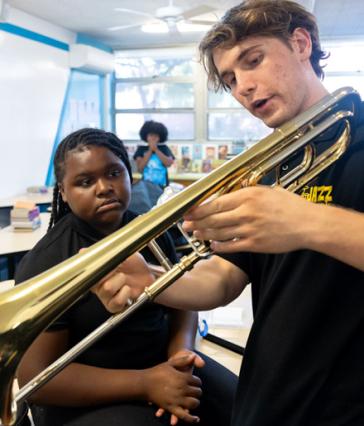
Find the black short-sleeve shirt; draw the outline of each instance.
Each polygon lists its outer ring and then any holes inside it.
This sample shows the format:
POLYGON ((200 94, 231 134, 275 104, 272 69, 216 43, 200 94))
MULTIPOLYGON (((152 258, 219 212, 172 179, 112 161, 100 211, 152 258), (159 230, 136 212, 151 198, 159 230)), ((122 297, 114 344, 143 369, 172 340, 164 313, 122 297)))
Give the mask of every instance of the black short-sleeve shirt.
MULTIPOLYGON (((320 253, 308 250, 298 250, 293 252, 274 255, 242 253, 224 254, 224 258, 235 264, 247 273, 252 284, 254 321, 244 354, 232 425, 237 426, 315 426, 364 425, 364 272, 320 253)), ((302 188, 300 195, 310 201, 341 206, 364 213, 364 139, 358 135, 343 157, 302 188)), ((318 151, 322 150, 336 136, 337 128, 329 130, 315 141, 318 151)))
MULTIPOLYGON (((127 319, 100 339, 78 357, 76 361, 91 365, 107 368, 147 368, 165 360, 168 341, 168 332, 167 309, 153 302, 144 305, 127 319)), ((78 253, 81 248, 89 246, 101 239, 100 235, 83 221, 70 213, 60 220, 38 243, 22 260, 17 269, 16 276, 16 283, 22 282, 44 271, 78 253)), ((86 336, 110 316, 97 297, 89 291, 82 299, 77 302, 49 327, 49 331, 67 328, 70 336, 70 347, 86 336)), ((166 234, 158 239, 158 243, 173 263, 177 260, 173 244, 169 236, 166 234)), ((156 263, 156 259, 148 249, 144 249, 142 253, 148 262, 156 263)), ((137 216, 128 210, 124 215, 122 226, 129 222, 137 216)))

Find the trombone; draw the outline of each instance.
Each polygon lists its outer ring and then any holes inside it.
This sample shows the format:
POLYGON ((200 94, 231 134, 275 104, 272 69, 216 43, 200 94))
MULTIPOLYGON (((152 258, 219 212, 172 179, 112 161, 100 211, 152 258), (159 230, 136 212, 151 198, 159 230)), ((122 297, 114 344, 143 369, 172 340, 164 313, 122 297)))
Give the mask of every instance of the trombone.
POLYGON ((277 129, 248 150, 236 156, 206 176, 175 195, 165 203, 138 217, 121 229, 101 240, 81 253, 5 292, 0 294, 0 418, 3 426, 12 426, 16 418, 16 403, 25 399, 33 392, 49 380, 97 339, 149 300, 153 299, 201 259, 212 254, 207 243, 190 240, 192 252, 185 256, 174 266, 168 265, 160 252, 159 256, 167 271, 150 286, 124 311, 113 316, 22 388, 14 397, 12 391, 16 370, 23 355, 34 339, 103 277, 128 257, 148 244, 155 247, 154 239, 180 220, 191 207, 209 198, 259 183, 266 174, 279 168, 281 163, 298 151, 303 151, 303 161, 283 177, 278 177, 273 185, 279 185, 293 192, 298 190, 338 159, 346 150, 351 140, 351 129, 360 106, 360 97, 352 88, 346 87, 334 92, 306 111, 277 129), (339 137, 327 150, 317 155, 312 140, 337 123, 342 123, 339 137))

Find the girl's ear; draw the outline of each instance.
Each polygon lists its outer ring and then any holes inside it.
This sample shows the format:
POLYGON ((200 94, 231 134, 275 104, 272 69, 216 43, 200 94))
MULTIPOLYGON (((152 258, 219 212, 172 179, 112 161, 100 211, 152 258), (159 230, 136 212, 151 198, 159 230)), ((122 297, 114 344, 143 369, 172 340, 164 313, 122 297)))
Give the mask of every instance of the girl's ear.
POLYGON ((65 193, 63 184, 61 183, 58 184, 59 191, 61 195, 63 202, 67 203, 67 198, 65 193))

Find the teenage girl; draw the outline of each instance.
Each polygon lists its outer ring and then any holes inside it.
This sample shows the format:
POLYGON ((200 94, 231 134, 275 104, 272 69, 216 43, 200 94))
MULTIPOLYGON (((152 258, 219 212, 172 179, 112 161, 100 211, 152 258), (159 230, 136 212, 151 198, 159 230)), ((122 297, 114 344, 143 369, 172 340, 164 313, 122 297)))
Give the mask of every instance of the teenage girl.
MULTIPOLYGON (((212 360, 193 351, 197 319, 196 313, 168 309, 151 302, 138 310, 132 316, 94 344, 29 398, 36 426, 130 425, 135 426, 191 423, 200 421, 204 425, 226 426, 229 422, 237 377, 212 360)), ((137 216, 127 209, 130 201, 132 176, 127 153, 122 142, 114 134, 95 129, 82 129, 71 134, 62 141, 55 154, 54 167, 56 177, 49 230, 43 238, 21 261, 16 274, 16 283, 21 282, 40 273, 65 260, 120 228, 137 216)), ((109 314, 94 293, 89 292, 36 339, 25 355, 19 368, 18 376, 21 387, 28 381, 108 318, 109 314)), ((157 240, 173 263, 177 260, 173 244, 167 234, 157 240)), ((125 262, 138 276, 138 255, 134 255, 125 262)), ((157 263, 152 254, 146 249, 142 253, 147 261, 157 263)))

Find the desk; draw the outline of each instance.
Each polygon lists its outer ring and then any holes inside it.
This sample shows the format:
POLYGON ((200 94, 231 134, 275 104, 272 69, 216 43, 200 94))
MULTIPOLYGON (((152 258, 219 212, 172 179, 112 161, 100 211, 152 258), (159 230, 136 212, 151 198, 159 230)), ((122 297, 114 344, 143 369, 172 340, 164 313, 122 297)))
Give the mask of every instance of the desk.
POLYGON ((4 227, 10 224, 10 212, 14 205, 17 200, 30 201, 39 206, 41 212, 46 211, 47 207, 51 205, 53 196, 53 188, 48 188, 48 193, 29 193, 19 194, 8 198, 0 199, 0 228, 4 227))
POLYGON ((15 196, 3 199, 0 199, 0 208, 9 207, 13 207, 16 201, 20 200, 29 201, 30 201, 37 205, 47 204, 51 204, 53 196, 53 189, 49 187, 48 192, 44 193, 27 193, 15 195, 15 196))
POLYGON ((45 235, 48 227, 50 217, 50 213, 41 213, 41 226, 37 229, 33 231, 14 232, 11 225, 0 230, 0 256, 6 256, 8 260, 9 279, 12 279, 15 271, 15 255, 26 252, 33 248, 36 243, 45 235))

